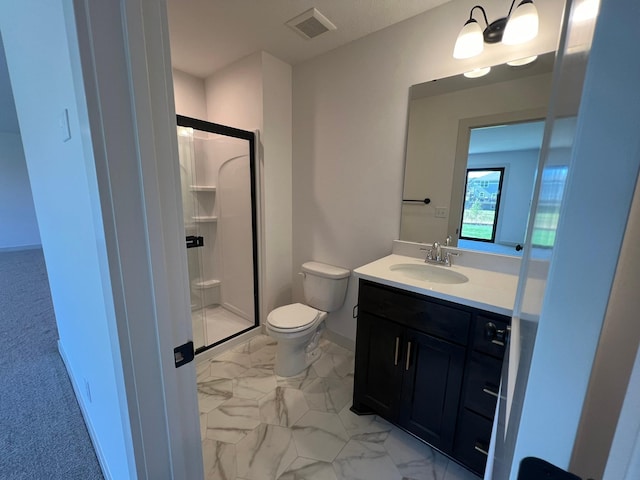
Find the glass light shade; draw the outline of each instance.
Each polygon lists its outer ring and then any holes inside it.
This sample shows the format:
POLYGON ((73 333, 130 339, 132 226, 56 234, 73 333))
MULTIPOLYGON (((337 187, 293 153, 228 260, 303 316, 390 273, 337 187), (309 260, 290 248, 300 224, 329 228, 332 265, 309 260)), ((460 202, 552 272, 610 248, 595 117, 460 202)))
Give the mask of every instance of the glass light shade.
POLYGON ((488 67, 484 67, 482 68, 476 68, 468 72, 465 72, 463 75, 468 78, 478 78, 488 74, 492 68, 488 67))
POLYGON ((453 58, 460 59, 470 58, 479 54, 483 51, 484 45, 482 30, 479 25, 475 20, 469 20, 462 28, 457 38, 454 49, 453 58))
POLYGON ((533 39, 537 36, 538 32, 539 19, 537 10, 534 4, 529 0, 523 0, 517 8, 510 16, 504 31, 502 42, 507 45, 514 45, 523 43, 533 39))
POLYGON ((535 56, 531 56, 513 60, 511 61, 506 62, 509 66, 513 67, 517 67, 527 65, 535 61, 538 57, 537 55, 533 55, 535 56))

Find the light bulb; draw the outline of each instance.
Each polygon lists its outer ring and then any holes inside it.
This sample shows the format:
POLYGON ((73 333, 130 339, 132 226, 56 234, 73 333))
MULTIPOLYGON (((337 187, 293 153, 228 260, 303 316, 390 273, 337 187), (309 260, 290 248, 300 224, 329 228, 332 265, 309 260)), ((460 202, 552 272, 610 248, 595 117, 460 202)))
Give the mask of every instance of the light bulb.
POLYGON ((478 23, 475 20, 471 19, 465 23, 458 36, 454 48, 453 57, 457 59, 463 59, 470 58, 479 54, 483 51, 484 45, 484 41, 482 31, 478 23))
POLYGON ((538 26, 539 22, 537 10, 531 0, 523 0, 510 16, 507 22, 502 39, 502 43, 509 45, 514 45, 526 42, 536 37, 538 33, 538 26))

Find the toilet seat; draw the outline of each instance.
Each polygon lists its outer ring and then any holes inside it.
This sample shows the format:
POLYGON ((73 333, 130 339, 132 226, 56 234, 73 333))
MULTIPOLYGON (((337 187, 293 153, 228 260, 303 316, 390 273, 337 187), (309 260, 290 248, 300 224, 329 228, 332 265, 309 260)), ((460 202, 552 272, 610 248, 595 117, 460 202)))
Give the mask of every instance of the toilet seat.
POLYGON ((274 309, 267 317, 267 322, 272 330, 284 333, 292 333, 301 331, 313 327, 314 324, 320 313, 318 310, 300 303, 295 303, 274 309))

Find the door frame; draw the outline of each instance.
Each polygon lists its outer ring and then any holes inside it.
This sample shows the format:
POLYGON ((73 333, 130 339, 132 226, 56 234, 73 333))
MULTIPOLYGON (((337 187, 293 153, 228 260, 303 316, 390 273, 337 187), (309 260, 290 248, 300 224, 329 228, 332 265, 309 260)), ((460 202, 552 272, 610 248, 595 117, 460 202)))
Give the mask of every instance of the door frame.
POLYGON ((86 104, 91 141, 98 179, 100 201, 104 224, 116 319, 137 478, 199 479, 204 477, 194 362, 175 368, 174 348, 192 339, 187 267, 181 204, 176 126, 166 4, 164 0, 128 0, 124 2, 91 2, 84 0, 64 0, 72 60, 75 64, 74 79, 84 85, 84 98, 77 99, 86 104), (138 291, 150 292, 148 296, 138 295, 138 291), (141 217, 130 212, 142 211, 141 217), (73 59, 75 46, 78 58, 73 59))

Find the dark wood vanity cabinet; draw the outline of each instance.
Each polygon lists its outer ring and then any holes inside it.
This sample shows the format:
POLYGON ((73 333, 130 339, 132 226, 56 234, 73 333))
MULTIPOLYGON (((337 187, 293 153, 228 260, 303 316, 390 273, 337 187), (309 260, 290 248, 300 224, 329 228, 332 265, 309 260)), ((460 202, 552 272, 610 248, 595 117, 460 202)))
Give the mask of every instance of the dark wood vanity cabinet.
POLYGON ((507 333, 510 318, 478 311, 475 316, 467 358, 454 447, 453 457, 481 476, 484 472, 488 453, 495 410, 499 390, 503 356, 505 351, 507 333))
POLYGON ((472 308, 361 280, 359 292, 353 411, 360 414, 375 413, 402 427, 479 474, 483 473, 490 436, 500 376, 503 338, 508 318, 476 310, 472 308))

